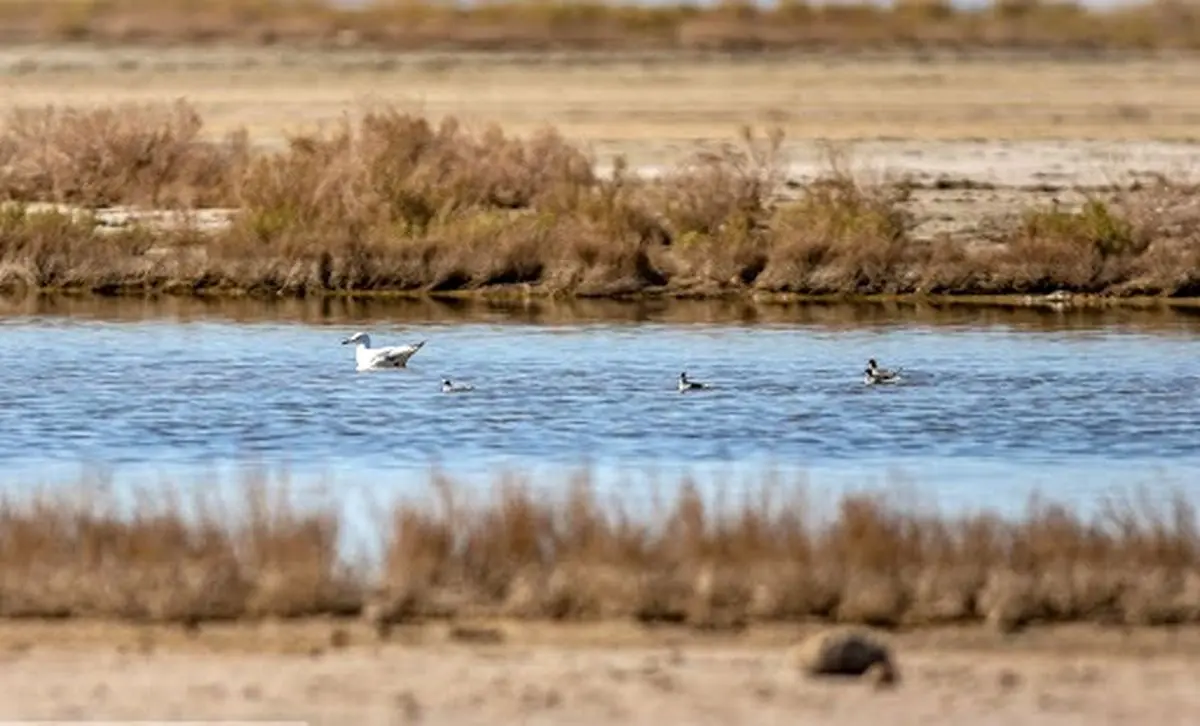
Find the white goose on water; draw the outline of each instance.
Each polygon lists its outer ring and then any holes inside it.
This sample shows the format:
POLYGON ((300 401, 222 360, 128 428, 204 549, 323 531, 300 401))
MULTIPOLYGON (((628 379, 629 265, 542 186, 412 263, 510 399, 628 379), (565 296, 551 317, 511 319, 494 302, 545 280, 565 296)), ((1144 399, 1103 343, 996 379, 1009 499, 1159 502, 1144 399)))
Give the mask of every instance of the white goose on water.
POLYGON ((894 371, 878 367, 876 360, 872 358, 868 360, 867 367, 864 372, 864 383, 868 385, 884 383, 894 383, 901 380, 899 368, 894 371))
POLYGON ((681 394, 687 391, 696 390, 707 389, 711 387, 709 384, 690 380, 688 378, 686 372, 681 372, 678 381, 678 390, 681 394))
POLYGON ((455 384, 449 379, 442 379, 442 393, 458 393, 472 391, 474 390, 474 386, 469 384, 455 384))
POLYGON ((406 367, 408 360, 424 346, 425 340, 409 345, 372 348, 370 338, 366 333, 358 332, 342 341, 342 345, 355 344, 355 358, 358 371, 388 368, 401 368, 406 367))

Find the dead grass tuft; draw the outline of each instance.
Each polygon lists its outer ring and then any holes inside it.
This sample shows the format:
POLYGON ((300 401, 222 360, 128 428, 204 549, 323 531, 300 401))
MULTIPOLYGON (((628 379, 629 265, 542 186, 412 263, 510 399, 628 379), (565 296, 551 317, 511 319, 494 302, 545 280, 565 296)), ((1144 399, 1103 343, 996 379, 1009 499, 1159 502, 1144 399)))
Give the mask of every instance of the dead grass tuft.
POLYGON ((387 291, 428 294, 515 288, 529 294, 595 296, 791 293, 815 295, 1085 293, 1107 295, 1194 296, 1200 294, 1200 214, 1193 188, 1164 181, 1092 199, 1080 208, 1033 209, 1009 225, 996 245, 916 240, 906 203, 911 189, 902 182, 862 180, 834 157, 826 174, 803 185, 786 179, 780 132, 759 137, 746 128, 739 142, 703 149, 657 178, 639 177, 618 160, 611 176, 598 176, 593 159, 550 128, 521 139, 494 127, 475 132, 448 118, 439 124, 383 106, 325 132, 292 138, 285 150, 253 152, 244 133, 218 144, 197 140, 200 117, 183 101, 167 106, 15 111, 0 132, 0 196, 14 201, 0 209, 0 287, 101 292, 242 293, 271 295, 350 294, 387 291), (183 213, 173 221, 136 221, 116 230, 73 208, 48 211, 41 204, 171 206, 183 213), (237 210, 227 226, 204 221, 200 209, 228 204, 237 210))
POLYGON ((90 488, 73 495, 38 495, 19 501, 7 498, 0 505, 0 611, 6 617, 89 617, 186 622, 268 615, 298 616, 341 612, 359 598, 353 578, 344 572, 336 547, 337 520, 327 513, 297 513, 279 496, 266 503, 259 488, 249 486, 241 517, 229 517, 201 495, 186 505, 174 496, 140 497, 125 503, 106 491, 90 488))
POLYGON ((87 207, 101 207, 122 203, 166 207, 200 207, 230 205, 233 201, 231 183, 248 153, 246 134, 235 134, 222 144, 199 141, 203 123, 196 110, 182 100, 172 104, 129 105, 88 109, 47 107, 14 109, 0 130, 0 200, 60 202, 87 207))

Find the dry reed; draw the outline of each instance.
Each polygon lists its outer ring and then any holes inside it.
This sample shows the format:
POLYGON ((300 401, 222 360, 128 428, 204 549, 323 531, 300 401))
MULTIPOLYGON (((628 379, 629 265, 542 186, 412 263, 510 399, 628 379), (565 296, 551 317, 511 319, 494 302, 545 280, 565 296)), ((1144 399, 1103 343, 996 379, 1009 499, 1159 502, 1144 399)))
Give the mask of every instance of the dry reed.
POLYGON ((619 158, 611 175, 599 176, 592 158, 551 129, 517 139, 494 127, 476 133, 447 118, 438 124, 388 108, 369 109, 357 123, 346 121, 331 131, 293 138, 283 151, 254 151, 244 132, 219 142, 202 141, 200 117, 183 100, 169 106, 17 110, 0 129, 0 200, 11 200, 0 212, 0 289, 292 295, 516 290, 524 294, 588 296, 708 296, 757 293, 826 295, 927 294, 1023 295, 1055 292, 1186 297, 1200 295, 1200 240, 1194 188, 1165 181, 1092 198, 1082 209, 1033 209, 1003 230, 996 244, 967 245, 947 239, 917 240, 905 202, 911 190, 902 182, 865 183, 835 164, 824 177, 802 185, 788 180, 780 158, 782 134, 755 135, 747 128, 739 141, 700 151, 656 179, 632 174, 619 158), (172 225, 133 224, 116 231, 75 210, 117 204, 148 205, 185 214, 172 225), (214 204, 237 210, 229 225, 206 225, 186 216, 214 204), (74 205, 46 210, 32 203, 74 205))
POLYGON ((297 506, 286 488, 248 482, 238 503, 166 489, 127 501, 91 487, 53 495, 8 495, 0 506, 0 617, 86 617, 168 622, 364 614, 381 624, 435 618, 484 617, 569 621, 631 619, 709 629, 739 628, 753 622, 806 621, 915 626, 986 621, 1006 629, 1037 623, 1085 622, 1142 625, 1200 622, 1200 535, 1193 507, 1186 500, 1110 499, 1089 519, 1059 505, 1034 498, 1021 516, 926 511, 882 494, 847 495, 832 510, 808 506, 802 490, 771 481, 736 498, 709 498, 685 480, 665 507, 635 509, 604 501, 585 474, 554 488, 514 478, 502 479, 489 498, 435 475, 432 500, 399 500, 380 521, 381 562, 351 561, 338 534, 347 525, 345 511, 323 505, 297 506))
POLYGON ((975 8, 963 8, 942 0, 909 0, 893 5, 780 3, 778 7, 761 7, 745 2, 727 2, 708 8, 684 4, 655 5, 599 2, 545 3, 506 0, 473 8, 429 2, 367 3, 361 10, 318 1, 264 0, 197 4, 180 0, 112 0, 102 3, 29 0, 3 0, 0 9, 6 42, 91 42, 137 44, 235 43, 260 45, 355 46, 413 50, 426 49, 535 51, 552 50, 691 50, 737 52, 807 49, 943 48, 958 51, 973 47, 1094 51, 1098 48, 1134 50, 1200 48, 1196 9, 1186 3, 1160 0, 1100 10, 1079 4, 1033 0, 1000 0, 975 8))

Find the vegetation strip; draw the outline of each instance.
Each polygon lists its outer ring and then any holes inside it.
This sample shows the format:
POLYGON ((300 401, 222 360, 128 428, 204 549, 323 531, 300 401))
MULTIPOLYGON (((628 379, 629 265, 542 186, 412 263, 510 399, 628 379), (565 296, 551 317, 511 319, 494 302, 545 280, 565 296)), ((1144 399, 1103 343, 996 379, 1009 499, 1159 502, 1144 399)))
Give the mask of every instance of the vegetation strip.
POLYGON ((704 8, 685 3, 653 5, 625 2, 542 3, 505 0, 472 8, 431 2, 367 3, 362 7, 339 7, 333 3, 280 0, 200 5, 182 0, 120 0, 102 3, 44 2, 40 0, 7 0, 0 5, 5 40, 10 43, 239 44, 265 46, 365 47, 410 50, 470 50, 506 52, 680 50, 747 52, 814 49, 867 50, 890 48, 960 51, 971 48, 1093 52, 1102 49, 1138 51, 1200 48, 1196 8, 1180 2, 1149 2, 1099 9, 1076 3, 1003 0, 965 9, 944 0, 898 3, 893 6, 858 3, 847 5, 786 1, 773 8, 738 1, 704 8))
POLYGON ((187 494, 167 486, 127 501, 90 487, 6 495, 0 509, 0 617, 70 617, 173 622, 334 615, 364 618, 376 625, 464 618, 513 618, 533 621, 677 623, 703 629, 738 629, 750 623, 805 621, 919 627, 984 621, 1004 631, 1038 623, 1168 624, 1200 621, 1200 540, 1194 508, 1183 498, 1109 498, 1087 519, 1054 502, 1033 499, 1021 515, 1006 518, 987 512, 947 514, 924 510, 882 493, 845 496, 831 510, 811 507, 802 490, 764 477, 763 485, 706 498, 687 480, 660 504, 636 511, 601 496, 586 475, 549 487, 513 477, 499 479, 490 496, 435 475, 431 498, 400 500, 379 510, 378 527, 355 535, 378 535, 380 560, 351 558, 344 541, 345 513, 331 505, 300 507, 286 487, 248 480, 233 501, 202 488, 187 494))
POLYGON ((977 240, 917 238, 906 199, 914 187, 903 179, 866 184, 838 166, 836 157, 823 177, 804 183, 788 180, 780 153, 782 133, 759 137, 746 130, 739 142, 702 150, 653 179, 632 172, 618 158, 611 174, 598 175, 596 161, 550 128, 526 138, 511 138, 498 128, 469 133, 450 117, 438 123, 383 107, 325 133, 291 138, 283 151, 255 150, 244 131, 218 142, 203 140, 200 115, 184 101, 172 105, 23 109, 11 113, 0 133, 0 243, 0 291, 80 291, 107 294, 263 295, 480 294, 621 297, 855 296, 1048 297, 1053 303, 1084 295, 1126 300, 1200 298, 1200 214, 1194 186, 1162 178, 1123 189, 1094 192, 1081 207, 1044 206, 1000 222, 977 240), (158 219, 104 210, 116 204, 158 211, 158 219))

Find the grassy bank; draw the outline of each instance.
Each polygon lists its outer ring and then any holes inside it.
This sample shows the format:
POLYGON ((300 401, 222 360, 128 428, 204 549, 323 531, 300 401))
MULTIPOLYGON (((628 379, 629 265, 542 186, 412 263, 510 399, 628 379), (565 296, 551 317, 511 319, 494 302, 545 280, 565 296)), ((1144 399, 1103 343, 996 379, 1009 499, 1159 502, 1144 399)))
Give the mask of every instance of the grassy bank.
POLYGON ((748 131, 736 142, 702 150, 654 179, 634 174, 618 159, 611 176, 596 173, 596 161, 550 128, 529 138, 511 138, 498 127, 477 131, 381 108, 324 133, 292 138, 284 151, 258 151, 243 132, 219 142, 200 141, 202 119, 184 102, 169 106, 17 110, 0 126, 0 199, 11 200, 0 212, 0 290, 76 290, 100 293, 249 294, 271 295, 512 293, 521 295, 706 297, 760 295, 859 296, 1025 296, 1060 292, 1102 296, 1183 298, 1200 296, 1200 249, 1194 188, 1168 181, 1093 192, 1083 207, 1043 207, 1001 221, 979 240, 917 239, 906 201, 914 186, 903 179, 864 182, 833 161, 824 177, 803 183, 788 179, 780 152, 781 135, 756 136, 748 131), (140 222, 115 229, 76 209, 135 204, 178 214, 170 225, 140 222), (236 209, 229 223, 202 220, 198 211, 212 206, 236 209), (48 201, 72 208, 47 211, 31 205, 48 201))
POLYGON ((248 483, 237 501, 159 489, 130 508, 88 487, 53 495, 9 494, 0 508, 0 617, 68 617, 175 622, 325 615, 364 616, 377 625, 482 616, 534 621, 677 623, 701 629, 736 629, 753 622, 838 622, 917 627, 985 621, 1005 630, 1031 624, 1083 622, 1147 626, 1200 621, 1200 538, 1193 506, 1179 498, 1152 507, 1138 499, 1113 499, 1091 520, 1051 502, 1033 501, 1023 515, 1011 519, 985 513, 950 515, 927 511, 881 494, 849 495, 831 509, 808 506, 802 490, 771 481, 733 496, 703 497, 685 481, 658 505, 633 511, 598 493, 585 476, 551 487, 506 477, 487 495, 435 477, 430 496, 399 501, 378 510, 377 531, 356 533, 380 538, 382 563, 352 561, 338 543, 343 517, 333 508, 299 507, 284 488, 248 483))
POLYGON ((1007 48, 1094 51, 1098 48, 1141 49, 1200 48, 1196 9, 1183 3, 1162 0, 1104 11, 1073 4, 1018 0, 998 0, 975 10, 957 9, 942 0, 899 2, 892 8, 867 5, 813 6, 803 2, 783 2, 776 8, 760 8, 734 1, 706 9, 679 4, 647 6, 630 3, 576 2, 563 4, 506 0, 468 9, 430 2, 371 3, 359 10, 334 8, 325 3, 282 0, 196 4, 180 0, 120 0, 102 3, 63 1, 4 0, 0 5, 3 36, 7 42, 231 43, 269 45, 365 46, 402 49, 545 51, 549 50, 690 50, 757 51, 806 49, 945 48, 1007 48))

